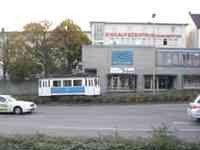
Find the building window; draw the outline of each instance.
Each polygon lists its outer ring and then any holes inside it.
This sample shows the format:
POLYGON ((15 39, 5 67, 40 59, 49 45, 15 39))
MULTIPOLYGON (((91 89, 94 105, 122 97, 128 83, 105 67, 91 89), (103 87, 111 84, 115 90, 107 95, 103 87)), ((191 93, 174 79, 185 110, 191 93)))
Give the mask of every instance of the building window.
POLYGON ((98 24, 94 24, 94 39, 97 41, 101 40, 99 41, 103 40, 104 30, 104 24, 102 23, 96 23, 98 24))
POLYGON ((172 64, 174 65, 178 65, 179 61, 178 63, 179 60, 179 56, 178 53, 174 53, 172 56, 172 64))
POLYGON ((186 89, 199 89, 200 87, 200 76, 184 76, 184 83, 183 87, 186 89))
POLYGON ((199 67, 200 65, 200 52, 182 52, 184 51, 180 52, 176 51, 177 52, 161 52, 161 51, 157 53, 157 59, 158 65, 165 66, 182 66, 195 67, 199 67))
POLYGON ((165 47, 168 43, 167 44, 167 39, 163 39, 163 44, 165 47))
POLYGON ((152 76, 148 76, 150 75, 146 76, 145 75, 145 80, 144 85, 145 89, 151 89, 152 83, 152 76))
POLYGON ((175 32, 175 26, 172 26, 171 28, 171 32, 175 32))
POLYGON ((120 77, 116 76, 113 76, 113 88, 117 88, 118 86, 118 78, 120 77))

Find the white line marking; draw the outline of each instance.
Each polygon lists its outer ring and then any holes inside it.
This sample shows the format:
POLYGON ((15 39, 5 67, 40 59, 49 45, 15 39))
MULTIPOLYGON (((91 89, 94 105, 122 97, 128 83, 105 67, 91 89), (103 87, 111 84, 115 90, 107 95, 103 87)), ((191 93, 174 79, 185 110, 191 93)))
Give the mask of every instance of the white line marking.
POLYGON ((92 128, 84 127, 77 127, 61 126, 48 126, 45 128, 52 129, 61 129, 76 130, 84 130, 82 131, 91 130, 101 130, 112 131, 127 132, 151 132, 154 130, 152 129, 147 129, 149 128, 145 129, 128 129, 112 128, 107 128, 104 127, 102 128, 103 127, 99 128, 90 127, 92 128))
POLYGON ((178 131, 183 132, 200 132, 200 129, 177 129, 178 131))
MULTIPOLYGON (((122 132, 152 132, 155 130, 153 129, 146 128, 142 129, 134 129, 126 128, 128 129, 116 128, 111 128, 113 127, 109 128, 103 127, 98 128, 90 127, 78 127, 62 126, 48 126, 44 128, 51 129, 55 129, 53 130, 60 129, 72 130, 83 131, 110 131, 115 132, 113 131, 122 132)), ((179 128, 175 130, 170 129, 167 131, 172 132, 200 132, 200 129, 194 128, 193 129, 181 128, 179 130, 179 128)))
POLYGON ((176 125, 195 125, 191 122, 184 122, 178 121, 174 121, 173 124, 176 125))

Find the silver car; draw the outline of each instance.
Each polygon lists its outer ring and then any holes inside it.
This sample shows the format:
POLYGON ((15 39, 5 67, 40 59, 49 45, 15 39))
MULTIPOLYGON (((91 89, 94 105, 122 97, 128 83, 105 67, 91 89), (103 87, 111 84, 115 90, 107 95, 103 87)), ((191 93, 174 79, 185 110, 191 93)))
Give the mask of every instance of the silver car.
POLYGON ((193 119, 200 120, 200 95, 198 95, 196 99, 192 102, 190 103, 188 109, 187 107, 187 112, 189 116, 193 118, 193 119))

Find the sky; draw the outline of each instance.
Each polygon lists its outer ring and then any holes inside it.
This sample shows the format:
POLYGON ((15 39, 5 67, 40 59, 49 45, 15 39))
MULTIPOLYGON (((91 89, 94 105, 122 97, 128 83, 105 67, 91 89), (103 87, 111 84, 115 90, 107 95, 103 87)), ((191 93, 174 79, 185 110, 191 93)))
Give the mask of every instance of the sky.
POLYGON ((62 21, 67 18, 71 19, 80 26, 83 31, 90 29, 89 21, 98 21, 121 22, 148 22, 155 21, 153 22, 176 23, 190 23, 191 21, 188 12, 190 11, 193 13, 200 13, 200 0, 1 0, 0 17, 0 28, 4 27, 6 31, 22 30, 24 25, 31 22, 38 22, 43 20, 47 20, 51 22, 52 26, 56 26, 62 21), (152 13, 156 13, 156 17, 152 20, 152 13))

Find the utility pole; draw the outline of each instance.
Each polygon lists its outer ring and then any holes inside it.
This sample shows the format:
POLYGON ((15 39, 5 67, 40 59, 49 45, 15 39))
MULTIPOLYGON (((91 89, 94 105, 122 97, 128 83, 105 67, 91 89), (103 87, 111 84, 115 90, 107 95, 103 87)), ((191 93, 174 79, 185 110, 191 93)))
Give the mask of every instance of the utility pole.
POLYGON ((153 94, 157 93, 156 92, 156 45, 155 41, 156 43, 155 39, 156 41, 155 37, 156 39, 155 30, 155 25, 156 25, 153 20, 154 18, 155 20, 156 15, 154 12, 152 15, 152 19, 153 23, 152 21, 153 29, 153 48, 154 54, 153 69, 153 79, 152 77, 153 85, 152 83, 153 87, 152 86, 153 90, 153 94))

